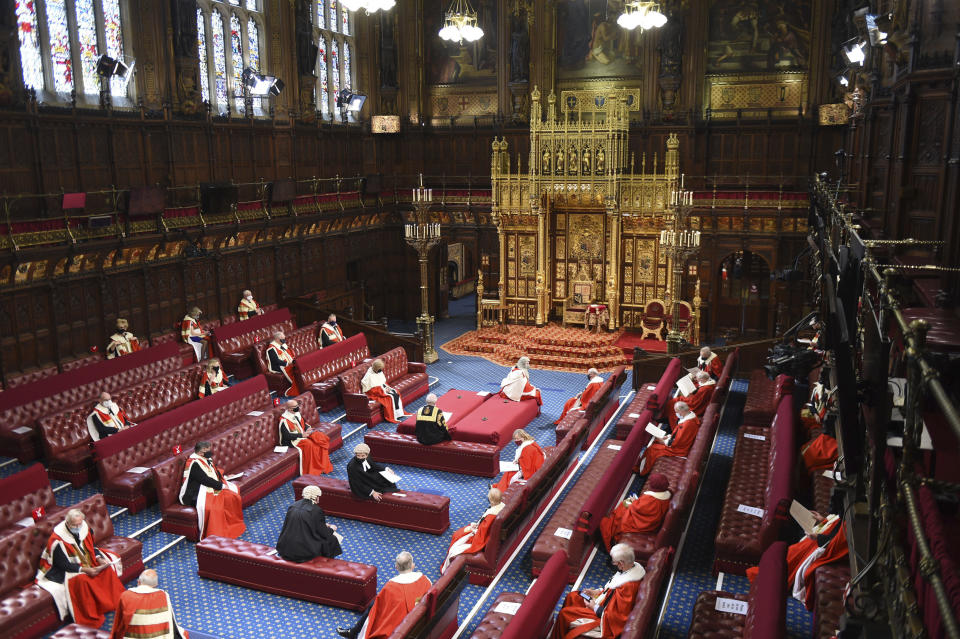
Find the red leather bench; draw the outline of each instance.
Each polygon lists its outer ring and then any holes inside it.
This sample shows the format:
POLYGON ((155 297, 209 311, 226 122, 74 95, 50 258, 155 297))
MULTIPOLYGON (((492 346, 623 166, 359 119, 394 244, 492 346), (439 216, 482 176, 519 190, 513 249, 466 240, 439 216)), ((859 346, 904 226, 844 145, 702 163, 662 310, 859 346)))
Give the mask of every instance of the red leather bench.
POLYGON ((142 556, 142 543, 135 539, 116 535, 103 495, 96 494, 59 512, 53 516, 45 517, 38 522, 38 527, 43 523, 49 527, 43 540, 44 544, 53 528, 64 519, 69 509, 78 508, 84 512, 86 521, 92 532, 95 546, 111 551, 120 557, 122 569, 120 580, 124 583, 136 577, 144 568, 142 556))
MULTIPOLYGON (((426 393, 429 387, 425 363, 408 362, 405 350, 400 346, 376 357, 384 361, 384 372, 388 384, 398 391, 405 405, 426 393)), ((354 367, 340 374, 339 383, 348 422, 366 423, 370 428, 383 420, 382 408, 380 404, 371 400, 361 392, 360 382, 370 365, 365 363, 354 367)))
MULTIPOLYGON (((256 373, 264 375, 267 380, 270 390, 281 396, 290 384, 282 373, 274 373, 269 370, 269 363, 265 353, 273 339, 271 335, 255 344, 252 352, 256 373)), ((285 334, 286 344, 295 359, 320 349, 320 344, 317 338, 317 333, 319 329, 319 323, 315 322, 306 326, 298 328, 285 334)))
MULTIPOLYGON (((158 345, 172 343, 178 347, 184 367, 197 362, 195 352, 192 346, 182 341, 181 325, 179 321, 172 331, 150 337, 150 345, 154 347, 158 345)), ((219 319, 211 319, 199 322, 201 329, 210 333, 222 325, 219 319)))
POLYGON ((109 503, 128 508, 136 513, 154 500, 150 472, 130 472, 130 468, 149 468, 172 455, 173 448, 178 445, 188 450, 199 440, 207 438, 213 433, 228 427, 252 411, 261 411, 273 407, 263 377, 258 377, 230 387, 211 396, 189 403, 147 420, 133 428, 122 431, 92 444, 102 489, 109 503))
POLYGON ((628 407, 620 416, 616 425, 616 438, 625 440, 634 427, 638 426, 642 429, 646 427, 646 422, 641 422, 639 416, 645 409, 650 409, 653 416, 658 416, 664 403, 670 396, 670 392, 680 376, 686 373, 679 358, 672 358, 660 379, 655 382, 643 383, 628 407))
POLYGON ((793 379, 785 375, 780 375, 774 380, 770 380, 766 375, 763 369, 756 369, 751 375, 746 399, 743 410, 743 424, 768 426, 776 413, 782 396, 791 395, 793 390, 793 379))
POLYGON ((255 344, 265 341, 269 342, 276 331, 292 332, 296 326, 288 308, 282 308, 244 321, 223 325, 215 330, 211 342, 212 353, 220 360, 225 371, 238 379, 245 379, 255 374, 255 370, 252 355, 255 344))
POLYGON ((202 577, 279 595, 357 611, 363 611, 377 595, 377 570, 375 566, 332 558, 319 557, 303 563, 289 562, 272 553, 274 549, 268 546, 243 540, 211 536, 196 544, 198 574, 202 577))
POLYGON ((360 499, 353 495, 346 480, 317 475, 302 475, 293 481, 294 499, 299 500, 305 486, 314 485, 322 489, 319 505, 327 514, 387 526, 440 535, 449 528, 449 497, 403 490, 398 493, 385 493, 380 503, 367 499, 360 499))
POLYGON ((491 444, 481 444, 472 442, 448 441, 428 446, 420 444, 413 435, 384 431, 371 431, 366 433, 364 441, 371 449, 373 458, 378 462, 398 464, 454 473, 489 477, 493 477, 499 473, 500 448, 491 444))
POLYGON ((44 466, 36 462, 24 470, 4 478, 0 479, 0 526, 0 537, 22 529, 18 522, 32 517, 33 510, 42 506, 47 517, 52 517, 67 509, 57 506, 44 466))
MULTIPOLYGON (((91 401, 39 419, 38 426, 41 433, 41 441, 51 477, 68 481, 76 488, 94 480, 95 468, 91 446, 92 442, 86 422, 97 400, 91 401)), ((201 364, 194 364, 187 367, 124 389, 113 394, 113 400, 123 409, 130 420, 139 424, 150 418, 196 399, 201 373, 201 364)))
MULTIPOLYGON (((452 439, 461 440, 456 431, 455 426, 485 402, 496 395, 485 390, 480 392, 468 390, 451 389, 438 398, 437 406, 443 412, 450 413, 450 417, 446 419, 446 425, 451 431, 452 439)), ((415 435, 416 416, 412 416, 397 425, 396 432, 404 434, 415 435)))
POLYGON ((40 368, 7 376, 4 381, 4 390, 11 390, 25 384, 30 383, 56 375, 60 372, 55 364, 40 368))
POLYGON ((776 541, 764 553, 759 566, 759 574, 752 584, 748 596, 715 591, 703 591, 697 598, 687 639, 738 639, 742 637, 761 638, 786 637, 786 600, 788 596, 786 580, 786 543, 776 541), (721 597, 748 602, 746 615, 716 611, 716 600, 721 597))
POLYGON ((339 392, 339 374, 344 372, 363 362, 369 362, 370 353, 365 336, 362 332, 343 341, 297 357, 294 364, 294 377, 301 392, 311 392, 321 412, 326 412, 340 405, 341 399, 339 392))
POLYGON ((91 628, 73 623, 62 628, 55 633, 50 635, 49 639, 110 639, 111 633, 107 631, 91 628))
POLYGON ((96 397, 103 391, 112 392, 181 368, 177 346, 167 345, 147 349, 118 358, 106 360, 21 386, 14 392, 0 393, 0 455, 15 457, 23 464, 40 456, 40 437, 35 423, 38 418, 96 397))
POLYGON ((401 623, 390 636, 389 639, 449 639, 455 632, 458 626, 459 598, 467 580, 465 562, 462 557, 457 557, 451 563, 447 570, 432 586, 413 609, 406 615, 401 623))
POLYGON ((0 635, 17 639, 38 637, 58 627, 61 623, 52 596, 34 583, 40 556, 52 530, 52 525, 45 524, 17 530, 9 535, 0 537, 0 635))
POLYGON ((649 636, 656 621, 659 608, 661 591, 671 572, 671 561, 674 551, 673 547, 661 547, 650 557, 645 566, 646 572, 638 591, 633 609, 628 617, 619 639, 643 639, 649 636))
POLYGON ((736 373, 739 362, 739 348, 735 348, 731 353, 729 353, 718 378, 711 402, 715 402, 721 405, 725 402, 733 377, 736 373))
MULTIPOLYGON (((242 477, 233 481, 237 486, 244 507, 251 505, 299 473, 299 460, 296 450, 288 449, 281 454, 274 451, 278 441, 277 426, 283 407, 276 407, 254 417, 250 417, 209 439, 212 446, 215 463, 228 474, 243 473, 242 477)), ((192 442, 189 449, 153 467, 153 474, 161 516, 161 530, 183 535, 195 542, 199 537, 196 510, 192 507, 181 505, 178 500, 185 460, 192 452, 192 442)), ((340 428, 337 424, 322 423, 314 427, 327 434, 331 441, 331 450, 341 445, 340 428)), ((305 394, 298 399, 303 402, 309 397, 305 394)))
POLYGON ((815 571, 814 576, 813 623, 815 639, 831 639, 836 636, 841 616, 845 610, 843 598, 845 589, 851 578, 848 560, 845 559, 820 566, 815 571))
POLYGON ((587 435, 582 444, 582 449, 586 449, 593 441, 619 406, 619 390, 622 386, 626 378, 626 369, 623 365, 613 371, 609 377, 602 383, 600 388, 582 410, 571 410, 555 428, 555 440, 558 444, 572 427, 578 416, 586 416, 590 421, 590 425, 587 435))
POLYGON ((471 636, 471 639, 491 639, 501 637, 505 628, 509 625, 513 618, 512 614, 497 611, 498 606, 502 603, 511 604, 522 604, 526 598, 525 594, 504 591, 500 593, 493 602, 471 636))
POLYGON ((792 396, 782 398, 773 422, 769 427, 740 426, 731 470, 715 541, 714 573, 721 571, 742 575, 748 567, 756 565, 762 554, 778 537, 780 525, 785 517, 792 498, 792 482, 796 457, 795 438, 798 419, 793 408, 792 396), (738 511, 740 505, 764 509, 761 517, 738 511))

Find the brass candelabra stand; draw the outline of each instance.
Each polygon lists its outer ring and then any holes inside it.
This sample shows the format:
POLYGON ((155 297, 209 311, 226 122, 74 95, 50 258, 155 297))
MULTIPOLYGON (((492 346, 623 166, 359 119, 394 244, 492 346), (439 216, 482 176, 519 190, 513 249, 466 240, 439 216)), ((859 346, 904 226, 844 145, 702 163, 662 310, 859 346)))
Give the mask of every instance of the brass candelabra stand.
MULTIPOLYGON (((700 250, 700 232, 688 229, 687 224, 692 207, 692 191, 674 191, 671 195, 671 207, 673 211, 671 228, 660 232, 660 248, 665 252, 672 267, 671 272, 670 286, 667 291, 666 302, 671 314, 671 321, 667 337, 667 353, 672 354, 679 353, 683 335, 680 329, 680 304, 683 269, 688 259, 700 250)), ((698 321, 696 314, 692 311, 687 323, 698 321)))
POLYGON ((416 250, 419 258, 420 274, 421 312, 416 321, 424 340, 424 362, 429 364, 438 361, 438 355, 434 347, 433 317, 429 314, 429 297, 428 258, 431 249, 440 242, 440 224, 431 222, 429 210, 432 203, 432 189, 424 189, 421 175, 420 186, 413 191, 413 205, 415 209, 413 221, 405 224, 405 242, 416 250))

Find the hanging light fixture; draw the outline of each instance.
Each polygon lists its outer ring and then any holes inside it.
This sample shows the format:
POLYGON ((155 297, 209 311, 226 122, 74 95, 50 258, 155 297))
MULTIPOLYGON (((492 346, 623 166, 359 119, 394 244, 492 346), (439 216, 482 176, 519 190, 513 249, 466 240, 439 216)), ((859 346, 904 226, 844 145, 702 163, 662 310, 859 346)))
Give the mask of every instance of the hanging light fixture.
POLYGON ((453 0, 445 16, 444 27, 439 30, 439 35, 442 39, 462 44, 464 40, 468 42, 473 42, 483 37, 484 33, 482 29, 477 26, 477 15, 471 6, 468 0, 453 0))
POLYGON ((617 23, 622 27, 629 30, 633 30, 640 26, 641 31, 663 27, 669 19, 660 11, 659 3, 642 0, 633 0, 625 3, 624 8, 624 12, 617 18, 617 23))
POLYGON ((380 10, 387 11, 393 8, 396 4, 395 0, 341 0, 343 6, 350 11, 358 11, 363 8, 368 15, 375 13, 380 10))

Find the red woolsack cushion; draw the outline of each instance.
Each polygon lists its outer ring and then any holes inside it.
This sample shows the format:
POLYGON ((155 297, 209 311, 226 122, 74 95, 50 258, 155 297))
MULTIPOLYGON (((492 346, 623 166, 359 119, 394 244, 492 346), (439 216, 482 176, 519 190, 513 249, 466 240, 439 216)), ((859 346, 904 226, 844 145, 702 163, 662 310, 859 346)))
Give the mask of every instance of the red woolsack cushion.
MULTIPOLYGON (((493 396, 490 392, 485 391, 481 392, 466 390, 451 389, 438 398, 437 406, 445 413, 452 413, 446 421, 447 428, 451 428, 468 416, 471 412, 493 396)), ((397 425, 397 432, 405 434, 415 434, 416 417, 412 416, 397 425)), ((450 433, 453 439, 462 439, 455 430, 450 433)))
POLYGON ((513 431, 524 427, 538 415, 539 409, 536 402, 527 400, 518 402, 497 397, 484 403, 457 423, 453 436, 456 440, 490 444, 503 448, 511 441, 513 431))

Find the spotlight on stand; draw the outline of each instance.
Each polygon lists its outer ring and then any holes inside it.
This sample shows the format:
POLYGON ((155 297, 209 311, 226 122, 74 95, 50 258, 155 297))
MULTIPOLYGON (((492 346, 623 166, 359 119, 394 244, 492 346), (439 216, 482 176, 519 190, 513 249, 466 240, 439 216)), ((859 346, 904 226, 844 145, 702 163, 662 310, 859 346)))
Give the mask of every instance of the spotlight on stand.
POLYGON ((282 80, 273 76, 263 75, 248 67, 243 72, 242 79, 251 96, 256 96, 279 95, 284 88, 284 84, 282 80))
POLYGON ((96 71, 99 76, 106 78, 110 78, 114 76, 121 77, 127 77, 133 65, 128 65, 121 61, 106 55, 101 55, 97 60, 96 67, 96 71))
POLYGON ((354 93, 349 89, 341 89, 336 95, 336 106, 344 112, 353 112, 357 113, 362 109, 367 96, 354 93))
POLYGON ((879 16, 867 13, 865 17, 866 26, 871 46, 879 46, 885 44, 887 39, 888 34, 880 29, 878 23, 878 17, 879 16))
POLYGON ((844 54, 847 60, 851 64, 857 64, 862 66, 865 59, 864 47, 866 43, 862 41, 843 48, 844 54))

